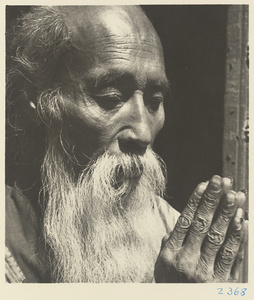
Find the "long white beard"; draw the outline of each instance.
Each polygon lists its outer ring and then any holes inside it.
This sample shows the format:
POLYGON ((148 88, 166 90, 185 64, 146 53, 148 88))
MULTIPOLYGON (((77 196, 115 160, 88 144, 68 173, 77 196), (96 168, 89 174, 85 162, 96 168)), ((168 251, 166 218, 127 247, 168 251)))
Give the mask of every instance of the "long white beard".
POLYGON ((84 170, 77 180, 69 174, 71 173, 54 143, 50 144, 43 165, 43 179, 45 211, 44 216, 44 238, 50 249, 52 282, 144 282, 153 280, 154 267, 160 248, 161 240, 164 234, 165 230, 159 215, 156 198, 165 190, 165 179, 160 162, 156 155, 149 149, 144 156, 116 155, 111 155, 106 152, 84 170))

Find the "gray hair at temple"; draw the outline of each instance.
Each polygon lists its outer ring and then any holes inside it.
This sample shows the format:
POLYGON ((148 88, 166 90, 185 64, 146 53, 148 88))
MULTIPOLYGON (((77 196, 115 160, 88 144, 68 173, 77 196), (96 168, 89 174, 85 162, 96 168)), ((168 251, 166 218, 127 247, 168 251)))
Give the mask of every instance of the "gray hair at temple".
POLYGON ((31 125, 26 123, 31 121, 31 109, 35 108, 37 101, 43 93, 55 91, 61 89, 61 81, 59 81, 59 75, 62 70, 64 56, 71 48, 69 31, 64 21, 60 7, 35 7, 28 13, 19 18, 17 24, 14 28, 14 33, 9 35, 7 41, 9 56, 7 62, 8 71, 7 78, 7 100, 10 117, 9 123, 18 129, 25 129, 31 125))

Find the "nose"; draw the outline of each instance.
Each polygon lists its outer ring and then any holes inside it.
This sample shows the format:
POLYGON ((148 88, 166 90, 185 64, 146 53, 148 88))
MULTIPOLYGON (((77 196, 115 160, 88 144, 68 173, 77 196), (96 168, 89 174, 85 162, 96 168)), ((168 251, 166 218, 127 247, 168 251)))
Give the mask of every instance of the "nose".
POLYGON ((127 153, 144 154, 148 146, 152 141, 151 121, 149 117, 149 113, 145 105, 143 98, 143 93, 137 91, 132 98, 128 101, 126 110, 124 113, 123 122, 124 126, 118 137, 119 144, 120 150, 127 153))

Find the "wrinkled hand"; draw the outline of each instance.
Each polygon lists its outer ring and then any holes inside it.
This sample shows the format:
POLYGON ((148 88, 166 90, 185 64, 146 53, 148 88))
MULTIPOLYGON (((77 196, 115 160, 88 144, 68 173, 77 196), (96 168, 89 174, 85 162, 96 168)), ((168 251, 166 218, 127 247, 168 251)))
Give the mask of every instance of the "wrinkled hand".
POLYGON ((247 238, 247 221, 243 220, 244 214, 245 193, 240 191, 236 192, 232 191, 232 181, 228 178, 222 178, 216 175, 211 179, 209 183, 201 183, 194 191, 186 207, 180 216, 172 233, 163 239, 161 251, 155 267, 155 282, 225 282, 228 280, 236 280, 239 272, 239 268, 243 257, 245 245, 247 238))

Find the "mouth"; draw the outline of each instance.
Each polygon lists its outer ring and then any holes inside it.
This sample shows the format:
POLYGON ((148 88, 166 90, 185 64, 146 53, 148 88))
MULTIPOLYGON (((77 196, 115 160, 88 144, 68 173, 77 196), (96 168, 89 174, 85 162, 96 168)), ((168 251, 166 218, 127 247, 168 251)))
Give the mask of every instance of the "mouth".
POLYGON ((117 165, 116 169, 115 170, 115 175, 114 188, 117 189, 121 188, 123 184, 130 183, 134 184, 139 182, 144 170, 144 167, 139 157, 135 155, 135 159, 134 157, 130 157, 128 163, 125 164, 125 163, 117 165))
POLYGON ((132 164, 132 166, 128 169, 124 169, 122 165, 121 165, 117 168, 116 169, 116 178, 121 180, 128 179, 138 179, 142 176, 143 172, 143 165, 136 166, 136 164, 132 164))

